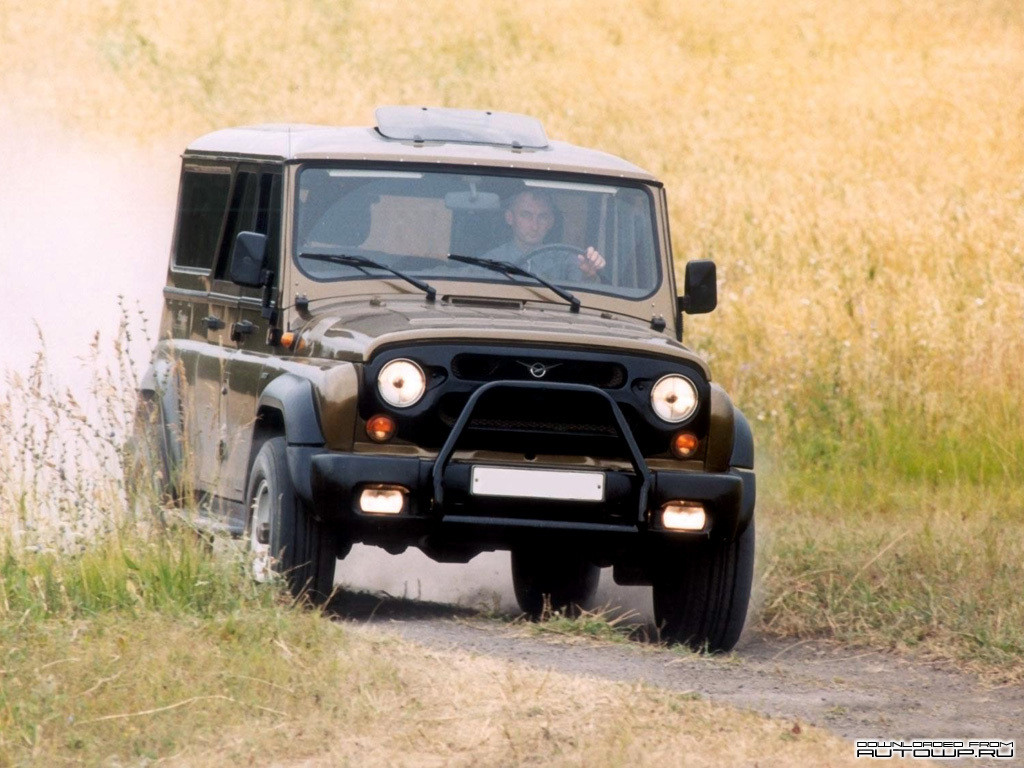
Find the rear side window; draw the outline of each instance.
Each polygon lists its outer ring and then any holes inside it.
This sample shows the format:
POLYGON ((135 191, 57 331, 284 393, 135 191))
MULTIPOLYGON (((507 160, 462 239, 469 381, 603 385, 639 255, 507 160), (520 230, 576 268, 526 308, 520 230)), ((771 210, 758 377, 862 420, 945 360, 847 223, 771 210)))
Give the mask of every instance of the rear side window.
POLYGON ((186 171, 183 176, 178 219, 178 229, 176 241, 175 264, 180 267, 210 269, 213 263, 228 202, 231 178, 230 174, 193 171, 186 171))

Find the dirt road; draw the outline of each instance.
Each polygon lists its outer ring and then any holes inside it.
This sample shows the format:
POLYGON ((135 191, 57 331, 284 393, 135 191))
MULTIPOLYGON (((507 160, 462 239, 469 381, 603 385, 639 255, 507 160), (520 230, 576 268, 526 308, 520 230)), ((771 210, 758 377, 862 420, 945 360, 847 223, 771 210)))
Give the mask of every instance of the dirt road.
MULTIPOLYGON (((1024 744, 1024 691, 1020 687, 986 688, 971 676, 941 666, 818 642, 793 642, 754 635, 746 637, 733 655, 716 658, 681 653, 643 642, 597 642, 576 638, 539 636, 528 626, 508 618, 450 605, 344 592, 333 606, 338 616, 368 632, 388 632, 433 648, 452 649, 506 659, 537 668, 618 681, 640 682, 678 691, 694 692, 711 700, 823 727, 845 738, 913 739, 1015 739, 1018 746, 1024 744)), ((972 760, 963 764, 984 765, 988 761, 972 760)))

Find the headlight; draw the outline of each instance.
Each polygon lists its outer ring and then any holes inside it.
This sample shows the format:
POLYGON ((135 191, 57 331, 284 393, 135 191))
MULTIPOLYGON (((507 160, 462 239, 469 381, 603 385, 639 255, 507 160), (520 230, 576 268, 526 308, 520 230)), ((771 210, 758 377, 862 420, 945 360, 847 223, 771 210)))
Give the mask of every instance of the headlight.
POLYGON ((381 370, 378 376, 378 389, 383 400, 392 406, 402 408, 411 406, 420 400, 425 391, 426 381, 422 368, 416 363, 407 359, 397 359, 387 363, 381 370))
POLYGON ((656 382, 651 392, 651 405, 657 416, 667 422, 678 423, 690 418, 696 410, 698 403, 698 395, 696 387, 691 380, 681 375, 671 374, 663 377, 656 382))

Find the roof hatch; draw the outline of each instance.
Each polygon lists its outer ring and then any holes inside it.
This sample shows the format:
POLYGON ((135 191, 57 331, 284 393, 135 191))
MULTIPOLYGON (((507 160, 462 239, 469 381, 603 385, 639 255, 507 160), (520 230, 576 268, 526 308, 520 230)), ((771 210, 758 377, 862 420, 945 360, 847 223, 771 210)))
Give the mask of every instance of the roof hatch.
POLYGON ((378 107, 375 112, 379 133, 386 138, 403 141, 424 142, 430 141, 470 143, 503 146, 519 149, 544 149, 548 147, 548 140, 542 124, 535 118, 516 113, 446 108, 399 106, 378 107))

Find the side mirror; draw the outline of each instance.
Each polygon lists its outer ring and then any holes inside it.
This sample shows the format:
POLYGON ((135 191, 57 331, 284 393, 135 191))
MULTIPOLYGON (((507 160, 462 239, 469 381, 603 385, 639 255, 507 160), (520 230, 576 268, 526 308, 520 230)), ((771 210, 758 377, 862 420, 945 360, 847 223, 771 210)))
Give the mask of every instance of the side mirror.
POLYGON ((232 247, 229 259, 228 271, 230 279, 237 284, 250 287, 262 287, 265 281, 264 264, 267 248, 267 235, 249 231, 238 232, 232 247))
POLYGON ((684 296, 678 297, 678 311, 690 314, 700 314, 712 312, 717 307, 717 283, 715 263, 711 260, 694 260, 686 263, 685 276, 684 296))

